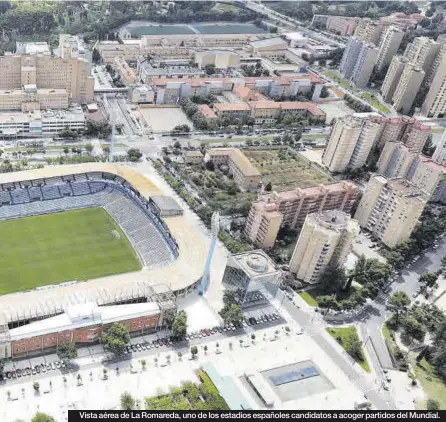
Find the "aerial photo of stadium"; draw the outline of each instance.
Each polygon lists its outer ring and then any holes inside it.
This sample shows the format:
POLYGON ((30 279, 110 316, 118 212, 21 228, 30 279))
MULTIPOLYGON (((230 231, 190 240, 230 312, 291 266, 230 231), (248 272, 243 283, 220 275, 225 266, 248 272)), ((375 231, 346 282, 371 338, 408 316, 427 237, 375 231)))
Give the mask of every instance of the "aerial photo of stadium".
MULTIPOLYGON (((42 333, 66 331, 84 311, 84 318, 93 318, 94 306, 99 306, 106 311, 111 305, 140 302, 152 305, 146 309, 129 308, 122 318, 133 321, 134 317, 153 318, 152 329, 162 318, 162 300, 185 294, 196 288, 201 280, 208 245, 204 237, 172 198, 163 196, 160 190, 146 177, 129 167, 110 164, 91 163, 87 164, 55 167, 5 174, 0 176, 0 237, 9 241, 0 245, 0 347, 7 356, 11 354, 11 347, 1 347, 16 337, 21 341, 26 337, 37 338, 42 333), (57 328, 57 319, 61 315, 69 315, 71 320, 62 327, 57 328), (47 326, 42 330, 39 325, 42 318, 47 326), (56 325, 48 330, 53 318, 56 325)), ((15 347, 15 354, 35 349, 23 345, 15 347)), ((42 341, 39 348, 46 347, 42 341)))

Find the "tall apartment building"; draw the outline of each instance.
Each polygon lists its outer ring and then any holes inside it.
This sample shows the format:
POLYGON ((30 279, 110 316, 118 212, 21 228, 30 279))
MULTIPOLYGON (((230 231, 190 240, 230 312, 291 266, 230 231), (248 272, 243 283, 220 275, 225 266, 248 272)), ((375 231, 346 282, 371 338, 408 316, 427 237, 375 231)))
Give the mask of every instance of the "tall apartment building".
POLYGON ((351 219, 349 215, 338 210, 325 211, 327 212, 309 214, 306 219, 301 231, 294 251, 290 263, 290 271, 295 274, 298 279, 311 284, 319 282, 321 277, 328 265, 343 265, 351 248, 352 243, 359 232, 359 226, 357 221, 351 219))
POLYGON ((419 153, 422 151, 425 144, 432 131, 431 127, 423 124, 420 122, 415 120, 410 124, 408 124, 401 138, 401 140, 403 143, 410 151, 419 153))
POLYGON ((363 41, 371 43, 377 45, 380 39, 384 26, 368 18, 364 18, 359 21, 355 31, 354 36, 363 41))
POLYGON ((377 172, 387 178, 405 178, 409 172, 418 154, 409 150, 402 142, 386 142, 382 151, 377 164, 378 169, 377 172))
POLYGON ((404 114, 408 114, 411 109, 416 96, 425 76, 425 72, 418 66, 408 63, 404 67, 404 69, 401 75, 400 80, 395 90, 392 100, 395 110, 404 114))
POLYGON ((446 130, 443 134, 441 139, 436 148, 432 157, 432 160, 437 163, 441 165, 446 165, 446 130))
POLYGON ((347 44, 340 65, 339 69, 344 78, 352 81, 360 88, 365 87, 367 84, 373 71, 374 66, 377 59, 378 49, 373 44, 362 41, 352 36, 347 44))
POLYGON ((244 233, 255 246, 269 248, 273 246, 280 226, 287 226, 293 229, 301 227, 309 213, 319 212, 337 209, 350 214, 359 193, 359 188, 352 182, 345 181, 343 182, 281 192, 275 192, 261 197, 253 203, 247 218, 244 233))
POLYGON ((436 163, 429 158, 420 154, 415 160, 409 173, 408 177, 414 185, 425 192, 429 195, 429 201, 445 203, 446 201, 446 167, 436 163))
POLYGON ((362 167, 365 163, 372 148, 378 141, 381 135, 382 127, 381 119, 367 118, 362 118, 351 116, 347 116, 338 119, 333 127, 329 140, 323 154, 322 162, 331 172, 336 173, 343 172, 350 168, 352 169, 362 167))
POLYGON ((378 149, 382 150, 384 146, 387 142, 404 142, 406 146, 410 146, 411 149, 417 152, 421 150, 431 131, 430 127, 422 124, 418 122, 413 118, 406 116, 399 116, 401 117, 385 118, 381 119, 384 126, 381 136, 377 144, 378 149), (410 131, 414 131, 413 135, 410 131))
POLYGON ((384 100, 389 103, 391 102, 397 86, 401 78, 402 73, 406 64, 410 61, 406 58, 401 56, 394 56, 390 64, 384 80, 380 90, 384 100))
POLYGON ((115 57, 113 61, 113 66, 117 72, 120 77, 123 84, 127 86, 136 84, 138 81, 138 77, 133 69, 129 65, 126 60, 120 57, 115 57))
POLYGON ((422 68, 428 76, 430 70, 439 51, 441 46, 441 44, 427 37, 416 37, 413 41, 406 49, 404 56, 410 62, 422 68))
POLYGON ((360 50, 354 66, 352 74, 350 80, 359 88, 365 88, 369 81, 375 65, 376 61, 378 57, 378 49, 372 44, 363 44, 360 50))
POLYGON ((421 113, 427 117, 442 118, 446 113, 446 55, 444 55, 441 60, 432 81, 424 102, 421 109, 421 113))
POLYGON ((380 70, 390 63, 392 59, 396 54, 403 38, 404 32, 398 28, 393 26, 390 26, 383 29, 378 45, 379 47, 379 51, 378 56, 376 62, 377 69, 380 70))
POLYGON ((418 221, 429 198, 427 194, 405 179, 394 179, 390 180, 378 175, 371 178, 367 185, 355 215, 361 227, 371 231, 382 243, 391 248, 409 239, 410 236, 418 221))
POLYGON ((236 148, 214 148, 207 150, 205 156, 205 161, 212 161, 216 165, 227 165, 229 168, 234 180, 240 188, 248 190, 257 190, 260 186, 260 173, 256 168, 243 153, 242 151, 236 148))

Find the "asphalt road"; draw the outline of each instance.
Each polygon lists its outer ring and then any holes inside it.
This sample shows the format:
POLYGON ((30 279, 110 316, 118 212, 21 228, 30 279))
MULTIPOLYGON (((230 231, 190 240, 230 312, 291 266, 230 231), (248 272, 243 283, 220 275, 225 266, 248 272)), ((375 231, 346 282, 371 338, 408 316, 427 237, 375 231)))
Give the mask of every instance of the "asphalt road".
POLYGON ((390 316, 391 312, 385 309, 385 305, 388 297, 398 290, 405 292, 412 300, 416 300, 413 296, 419 286, 418 280, 420 275, 425 272, 434 272, 441 268, 441 260, 446 253, 446 237, 439 242, 439 246, 437 250, 429 250, 414 264, 408 268, 404 269, 400 277, 391 285, 391 291, 387 294, 383 294, 374 302, 368 315, 360 322, 360 327, 363 338, 370 339, 372 342, 380 364, 383 368, 393 368, 392 362, 381 331, 383 323, 390 316))

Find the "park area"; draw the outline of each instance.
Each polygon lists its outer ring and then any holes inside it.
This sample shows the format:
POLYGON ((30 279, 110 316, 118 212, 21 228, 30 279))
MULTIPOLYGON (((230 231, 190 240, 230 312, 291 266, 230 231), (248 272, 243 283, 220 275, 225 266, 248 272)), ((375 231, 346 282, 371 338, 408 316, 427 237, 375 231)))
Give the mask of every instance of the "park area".
POLYGON ((90 208, 11 220, 0 221, 0 284, 0 295, 33 289, 40 286, 62 283, 68 281, 91 279, 121 273, 140 270, 141 266, 136 254, 124 233, 103 208, 90 208))
POLYGON ((368 362, 363 350, 362 343, 359 338, 355 327, 351 326, 347 327, 334 328, 332 327, 326 328, 326 330, 344 349, 366 372, 371 372, 368 362))
POLYGON ((254 150, 244 150, 245 154, 259 171, 262 177, 262 181, 265 187, 268 183, 272 183, 272 190, 280 192, 300 188, 304 188, 321 184, 327 184, 331 183, 330 177, 315 169, 307 162, 296 154, 285 149, 266 149, 264 150, 256 149, 254 150))

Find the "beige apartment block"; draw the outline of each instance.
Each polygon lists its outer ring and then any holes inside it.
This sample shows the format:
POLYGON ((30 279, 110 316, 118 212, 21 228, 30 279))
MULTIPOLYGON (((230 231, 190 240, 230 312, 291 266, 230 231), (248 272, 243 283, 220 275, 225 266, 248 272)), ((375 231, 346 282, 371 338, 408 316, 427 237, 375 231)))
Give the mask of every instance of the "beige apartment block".
POLYGON ((387 178, 405 178, 418 155, 417 153, 411 151, 401 142, 386 142, 382 151, 377 164, 378 170, 377 172, 387 178))
POLYGON ((384 26, 368 18, 365 18, 359 21, 355 31, 354 36, 366 42, 369 42, 378 45, 384 26))
POLYGON ((402 140, 405 146, 410 150, 414 152, 421 152, 427 140, 431 134, 432 130, 430 126, 425 125, 418 121, 414 121, 412 124, 408 125, 404 134, 402 140))
POLYGON ((276 121, 279 117, 281 113, 281 107, 280 103, 273 101, 251 101, 247 103, 251 110, 251 116, 255 119, 256 123, 268 123, 276 121))
POLYGON ((397 86, 399 82, 406 63, 410 62, 407 58, 400 56, 394 56, 391 62, 380 90, 384 100, 389 103, 391 102, 397 86))
POLYGON ((249 117, 251 113, 251 110, 248 104, 244 103, 215 103, 213 109, 218 117, 222 119, 227 118, 240 118, 249 117))
POLYGON ((365 164, 371 150, 379 141, 383 127, 383 123, 381 118, 368 117, 363 118, 352 116, 347 116, 337 120, 333 128, 326 148, 323 154, 322 163, 327 166, 332 173, 344 172, 349 168, 360 168, 365 164))
POLYGON ((333 210, 320 213, 309 214, 306 219, 301 231, 294 251, 290 263, 290 271, 296 274, 297 279, 313 284, 319 282, 321 277, 328 265, 338 266, 345 263, 348 253, 350 252, 352 243, 359 232, 359 226, 357 221, 351 219, 349 215, 338 210, 333 210))
POLYGON ((418 221, 429 198, 428 194, 418 188, 413 184, 404 179, 388 179, 383 176, 378 175, 371 178, 367 185, 355 215, 361 227, 371 231, 382 243, 391 248, 409 239, 410 236, 418 221))
POLYGON ((421 111, 424 116, 435 118, 442 118, 446 113, 446 53, 440 63, 437 70, 435 75, 432 80, 428 93, 422 107, 421 111))
POLYGON ((404 56, 411 63, 422 68, 426 73, 426 75, 429 75, 430 70, 440 49, 441 44, 427 37, 416 37, 413 41, 406 49, 404 56))
POLYGON ((394 26, 387 26, 382 32, 379 42, 378 46, 379 50, 378 56, 376 62, 376 66, 378 70, 380 70, 390 63, 393 58, 396 54, 403 38, 404 32, 400 29, 394 26))
POLYGON ((431 202, 444 202, 446 198, 446 167, 436 163, 427 157, 420 155, 418 159, 417 166, 411 177, 410 181, 416 186, 429 194, 431 202))
POLYGON ((404 67, 400 80, 395 90, 392 100, 395 110, 404 114, 408 114, 411 109, 417 93, 425 76, 425 72, 421 68, 408 62, 404 67))
POLYGON ((232 148, 210 148, 205 155, 205 161, 212 161, 216 165, 228 165, 230 171, 234 179, 238 186, 245 190, 255 190, 259 188, 261 183, 260 178, 260 173, 244 154, 240 149, 232 148))
POLYGON ((264 248, 271 248, 273 247, 283 220, 283 215, 278 210, 278 206, 274 203, 266 203, 261 201, 253 203, 248 216, 245 228, 245 234, 254 245, 264 248))
POLYGON ((322 157, 322 162, 333 173, 343 172, 347 170, 352 155, 361 132, 362 124, 361 119, 358 119, 351 116, 347 116, 338 119, 333 127, 330 137, 322 157))
POLYGON ((134 70, 129 65, 126 60, 120 57, 115 57, 113 61, 113 66, 116 71, 121 78, 122 83, 127 86, 136 84, 138 82, 138 78, 134 70))
POLYGON ((188 164, 199 164, 203 161, 204 157, 204 156, 200 151, 196 150, 192 151, 186 151, 184 154, 185 163, 188 164))
POLYGON ((277 212, 281 215, 281 226, 287 225, 292 229, 296 229, 302 226, 307 215, 311 213, 319 212, 337 209, 350 214, 358 196, 359 190, 357 186, 351 182, 343 181, 345 182, 335 183, 328 185, 323 185, 283 192, 273 192, 267 195, 261 196, 258 200, 253 203, 247 218, 245 228, 245 235, 256 245, 260 247, 271 247, 275 242, 279 228, 277 224, 278 219, 277 212), (267 232, 268 237, 265 237, 267 232), (262 225, 258 222, 261 221, 262 225))

